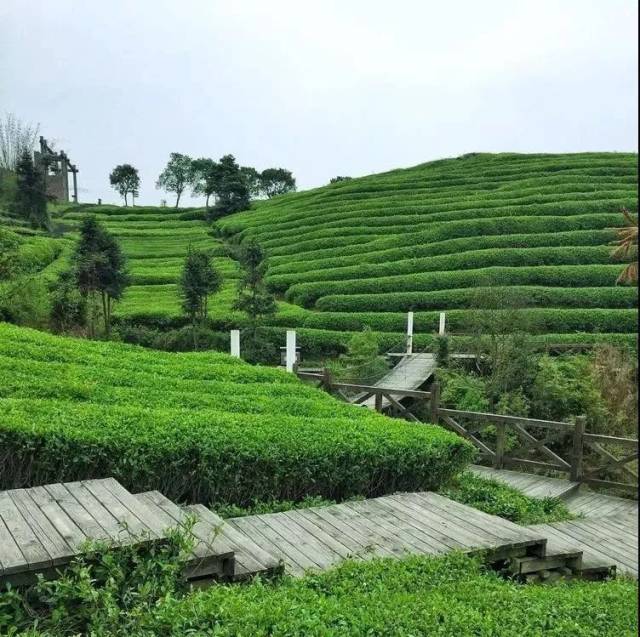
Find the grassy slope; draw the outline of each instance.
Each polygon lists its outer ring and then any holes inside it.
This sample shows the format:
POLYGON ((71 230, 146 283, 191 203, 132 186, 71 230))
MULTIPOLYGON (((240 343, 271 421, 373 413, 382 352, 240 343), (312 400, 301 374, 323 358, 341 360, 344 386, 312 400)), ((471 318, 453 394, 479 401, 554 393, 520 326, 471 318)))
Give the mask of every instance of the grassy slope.
POLYGON ((402 334, 407 309, 416 309, 416 330, 423 334, 436 331, 438 311, 449 310, 449 326, 455 332, 464 332, 469 308, 479 303, 479 288, 501 285, 506 295, 525 296, 534 309, 525 310, 539 322, 542 332, 569 336, 579 332, 627 334, 635 331, 637 291, 613 285, 621 266, 610 259, 613 228, 622 224, 621 206, 637 211, 637 155, 609 154, 547 155, 483 154, 439 161, 353 180, 257 203, 252 210, 219 221, 221 232, 243 238, 256 237, 270 253, 270 284, 288 300, 314 311, 298 316, 298 325, 317 330, 358 330, 365 324, 383 333, 402 334))
POLYGON ((0 488, 38 484, 111 475, 133 490, 159 489, 169 497, 203 503, 224 502, 245 505, 255 500, 300 499, 312 494, 337 500, 356 495, 372 496, 399 490, 435 489, 448 480, 472 458, 472 448, 460 438, 438 427, 406 427, 406 423, 346 404, 300 382, 295 376, 273 368, 255 367, 219 353, 171 354, 114 343, 67 338, 0 323, 0 447, 5 451, 0 466, 0 488))

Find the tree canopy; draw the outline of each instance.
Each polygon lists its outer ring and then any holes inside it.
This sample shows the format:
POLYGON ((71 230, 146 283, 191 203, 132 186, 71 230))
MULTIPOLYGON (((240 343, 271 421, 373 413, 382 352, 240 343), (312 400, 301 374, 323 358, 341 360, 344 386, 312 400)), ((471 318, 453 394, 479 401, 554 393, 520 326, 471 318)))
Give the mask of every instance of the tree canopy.
POLYGON ((260 173, 260 190, 269 198, 296 190, 296 182, 290 171, 282 168, 268 168, 260 173))
POLYGON ((31 152, 25 150, 19 158, 16 168, 16 188, 11 208, 14 213, 28 220, 33 228, 49 228, 49 219, 47 208, 46 185, 43 171, 34 163, 31 152))
POLYGON ((124 198, 125 206, 129 205, 127 198, 130 193, 133 200, 138 195, 140 184, 140 178, 137 169, 130 164, 122 164, 115 167, 110 174, 109 178, 111 186, 124 198))
POLYGON ((181 196, 187 186, 193 183, 194 177, 194 168, 193 161, 189 156, 178 153, 171 153, 169 161, 157 181, 156 188, 163 189, 168 192, 174 192, 177 196, 175 207, 179 206, 181 196))

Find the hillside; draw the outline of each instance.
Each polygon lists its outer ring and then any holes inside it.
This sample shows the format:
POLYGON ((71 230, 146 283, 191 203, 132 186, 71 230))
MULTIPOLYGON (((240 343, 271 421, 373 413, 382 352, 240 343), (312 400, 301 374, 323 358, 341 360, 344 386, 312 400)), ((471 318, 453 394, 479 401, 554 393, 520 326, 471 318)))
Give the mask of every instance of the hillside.
POLYGON ((397 341, 405 326, 407 310, 415 310, 418 339, 436 332, 438 312, 447 311, 450 332, 467 333, 470 316, 495 305, 496 294, 501 306, 523 307, 522 318, 553 340, 576 340, 581 332, 619 339, 636 331, 637 290, 614 285, 621 266, 612 261, 610 244, 622 222, 621 207, 637 211, 637 155, 605 153, 564 155, 477 154, 427 163, 411 168, 344 181, 313 190, 291 194, 255 204, 252 210, 220 220, 217 227, 232 242, 255 237, 270 254, 269 283, 285 300, 309 310, 297 317, 297 325, 317 331, 318 339, 332 340, 325 330, 344 331, 360 330, 365 325, 388 335, 388 342, 397 341))
POLYGON ((126 486, 140 490, 156 489, 179 501, 249 504, 255 500, 296 500, 315 495, 339 500, 354 495, 378 495, 395 491, 436 489, 454 475, 472 458, 470 444, 439 427, 406 427, 406 423, 337 401, 324 392, 303 384, 295 376, 272 368, 253 366, 224 354, 207 352, 179 354, 160 352, 122 344, 68 338, 0 323, 0 444, 4 459, 0 466, 0 489, 113 475, 126 486))

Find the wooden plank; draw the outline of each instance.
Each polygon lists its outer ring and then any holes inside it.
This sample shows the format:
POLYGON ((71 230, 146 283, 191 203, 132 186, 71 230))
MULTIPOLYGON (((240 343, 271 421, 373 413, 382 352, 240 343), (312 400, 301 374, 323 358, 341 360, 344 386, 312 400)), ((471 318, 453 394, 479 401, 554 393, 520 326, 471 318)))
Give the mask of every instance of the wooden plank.
POLYGON ((318 565, 307 557, 305 554, 298 550, 297 546, 289 542, 257 516, 248 516, 244 518, 239 518, 235 520, 235 526, 255 542, 260 544, 270 552, 285 562, 287 569, 298 575, 302 574, 310 569, 317 569, 318 565))
POLYGON ((28 489, 15 489, 7 492, 34 533, 51 558, 52 566, 59 565, 68 562, 76 552, 64 539, 31 497, 28 489))
POLYGON ((611 443, 627 446, 633 448, 637 448, 638 444, 638 440, 630 438, 615 437, 601 434, 585 433, 584 436, 585 440, 590 442, 611 443))
POLYGON ((342 536, 338 539, 324 527, 320 526, 306 516, 302 515, 299 511, 289 511, 283 512, 283 516, 292 519, 308 533, 316 538, 320 542, 330 548, 330 550, 344 559, 350 558, 353 554, 345 542, 341 541, 345 538, 342 536))
POLYGON ((569 423, 526 418, 480 412, 465 411, 441 408, 439 411, 446 415, 469 419, 478 421, 501 422, 506 424, 517 425, 533 426, 554 429, 564 429, 570 432, 575 425, 569 423))
POLYGON ((484 443, 450 417, 446 415, 442 415, 443 410, 441 408, 439 412, 441 420, 442 420, 457 433, 463 437, 468 439, 472 442, 487 455, 492 458, 495 456, 495 453, 484 443))
POLYGON ((137 540, 151 539, 153 536, 150 531, 142 521, 126 507, 121 503, 117 497, 112 494, 100 480, 89 480, 82 481, 82 485, 87 488, 104 507, 120 522, 121 528, 121 538, 130 535, 137 540))
POLYGON ((430 392, 401 388, 397 388, 381 386, 374 386, 346 383, 333 383, 333 387, 353 391, 367 392, 371 394, 382 392, 405 397, 420 398, 418 399, 428 400, 430 396, 430 392))
POLYGON ((326 570, 337 562, 340 556, 336 553, 328 546, 319 541, 314 534, 309 533, 305 528, 298 524, 295 518, 288 517, 280 513, 265 516, 266 521, 271 527, 289 540, 295 542, 297 547, 302 551, 322 569, 326 570))
POLYGON ((166 537, 167 527, 162 522, 143 501, 138 500, 113 478, 108 478, 101 481, 101 484, 115 497, 119 500, 122 505, 126 508, 134 515, 145 525, 150 536, 157 539, 166 537))
POLYGON ((0 492, 0 517, 11 535, 14 541, 18 546, 27 563, 27 570, 33 571, 39 569, 49 567, 53 565, 51 557, 41 543, 36 535, 20 512, 11 498, 8 492, 0 492))
POLYGON ((28 563, 26 558, 15 541, 9 529, 0 516, 0 581, 3 576, 24 571, 28 569, 28 563))
POLYGON ((625 491, 629 493, 638 493, 638 484, 633 484, 618 482, 596 479, 590 478, 584 480, 585 484, 610 488, 616 488, 625 491))
MULTIPOLYGON (((441 553, 442 549, 437 546, 425 532, 424 529, 419 529, 414 523, 400 517, 397 511, 386 505, 386 498, 382 498, 372 501, 365 501, 368 508, 363 509, 368 513, 374 521, 376 525, 382 528, 387 532, 401 540, 404 550, 413 554, 431 555, 441 553), (370 503, 375 503, 375 506, 369 506, 370 503)), ((350 503, 346 503, 348 507, 350 503)))
POLYGON ((543 462, 520 458, 513 458, 508 456, 504 458, 504 464, 507 466, 526 466, 541 469, 551 469, 568 473, 567 469, 562 465, 543 462))
MULTIPOLYGON (((46 485, 45 484, 44 489, 50 498, 54 500, 65 513, 72 523, 81 531, 84 536, 83 543, 88 539, 103 541, 117 540, 119 536, 117 532, 113 534, 104 529, 96 520, 76 499, 68 490, 65 485, 59 483, 46 485)), ((49 510, 55 515, 57 512, 52 506, 49 510)), ((52 518, 52 522, 57 525, 59 519, 53 520, 52 518)), ((60 522, 66 521, 63 517, 60 522)))
POLYGON ((63 483, 69 493, 92 519, 99 525, 103 531, 103 537, 98 539, 104 539, 108 538, 114 542, 118 542, 123 538, 122 529, 117 518, 80 482, 63 483))

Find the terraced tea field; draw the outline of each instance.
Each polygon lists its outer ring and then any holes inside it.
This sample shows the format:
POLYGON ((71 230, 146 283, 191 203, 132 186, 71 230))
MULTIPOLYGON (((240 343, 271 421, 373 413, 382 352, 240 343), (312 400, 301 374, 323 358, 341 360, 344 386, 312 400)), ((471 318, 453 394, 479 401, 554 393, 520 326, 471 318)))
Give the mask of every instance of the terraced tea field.
POLYGON ((3 451, 0 466, 0 489, 105 476, 112 476, 137 491, 156 489, 179 501, 249 504, 254 500, 298 500, 312 494, 339 500, 354 495, 372 496, 402 490, 434 489, 445 483, 471 460, 472 448, 465 440, 438 427, 406 427, 406 423, 337 401, 324 392, 303 384, 294 375, 272 368, 253 366, 221 353, 166 353, 123 344, 66 338, 0 322, 0 447, 3 451))
POLYGON ((411 168, 350 180, 257 203, 251 210, 218 221, 219 231, 235 241, 255 236, 270 254, 269 284, 287 301, 309 311, 294 317, 304 336, 327 343, 340 332, 359 330, 366 325, 386 336, 387 342, 397 342, 403 332, 408 310, 414 310, 418 345, 436 331, 439 311, 447 311, 448 327, 452 334, 465 334, 471 317, 494 306, 497 292, 502 305, 518 307, 523 319, 549 340, 625 340, 637 331, 637 290, 614 284, 622 266, 611 259, 611 244, 622 221, 621 207, 637 211, 637 155, 603 153, 563 155, 479 154, 432 162, 411 168))

